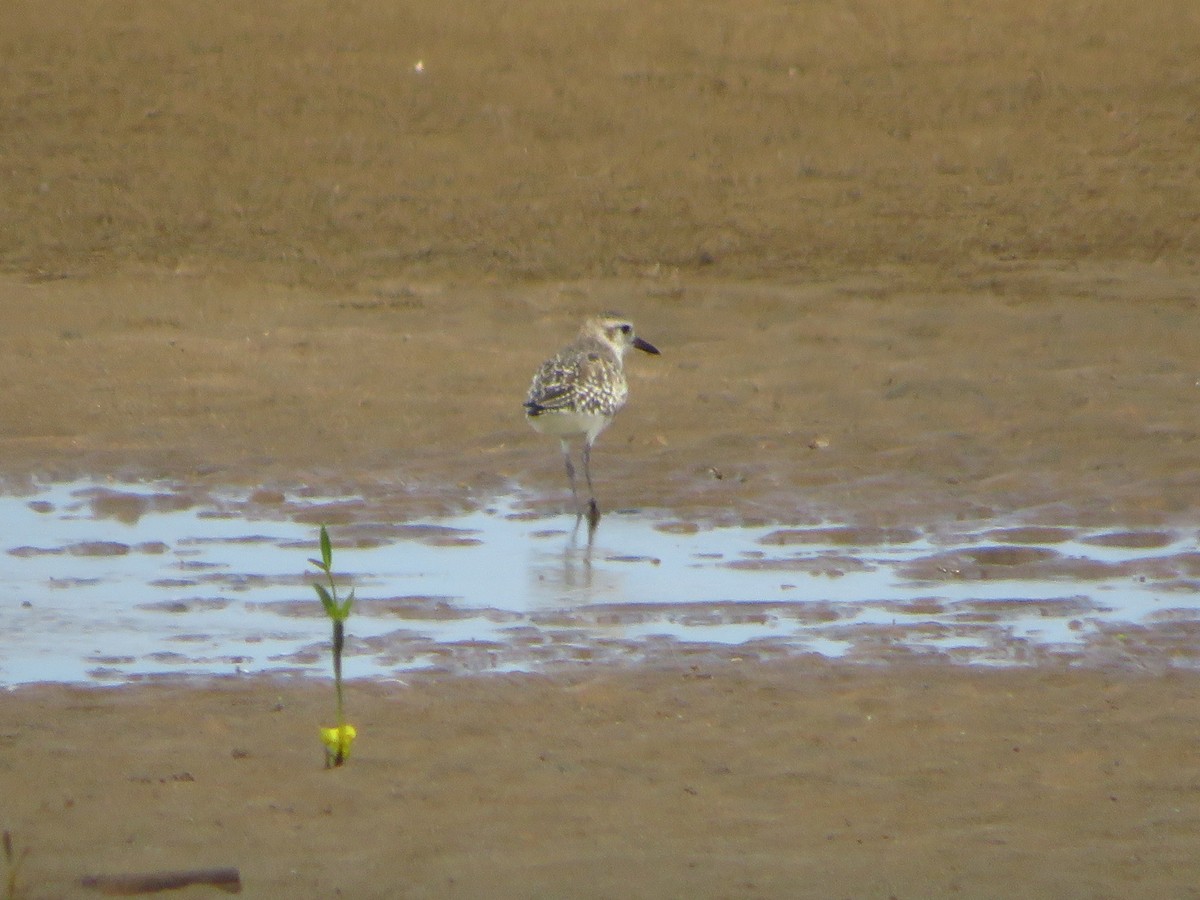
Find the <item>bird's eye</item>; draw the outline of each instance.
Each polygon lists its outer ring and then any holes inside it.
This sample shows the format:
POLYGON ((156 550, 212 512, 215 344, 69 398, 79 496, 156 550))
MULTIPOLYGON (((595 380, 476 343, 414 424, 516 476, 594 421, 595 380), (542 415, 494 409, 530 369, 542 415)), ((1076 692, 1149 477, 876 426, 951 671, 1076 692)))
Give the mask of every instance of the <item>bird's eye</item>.
POLYGON ((632 333, 632 326, 627 323, 620 325, 620 330, 623 334, 628 335, 632 333))

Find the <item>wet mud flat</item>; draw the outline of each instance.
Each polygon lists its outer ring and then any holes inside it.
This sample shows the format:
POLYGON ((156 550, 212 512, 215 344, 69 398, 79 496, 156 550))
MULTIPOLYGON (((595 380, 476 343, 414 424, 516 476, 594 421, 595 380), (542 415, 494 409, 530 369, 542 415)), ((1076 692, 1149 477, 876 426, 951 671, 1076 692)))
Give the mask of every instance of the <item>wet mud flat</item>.
POLYGON ((369 285, 345 295, 175 277, 77 283, 0 281, 0 307, 13 328, 0 336, 0 371, 11 388, 0 400, 7 431, 0 441, 0 468, 12 488, 89 476, 134 481, 163 478, 217 488, 225 485, 369 494, 405 490, 391 517, 401 520, 466 511, 513 490, 529 491, 546 512, 561 510, 565 486, 557 448, 525 426, 520 407, 533 370, 596 309, 623 308, 664 349, 661 357, 630 360, 631 401, 596 445, 594 474, 604 509, 649 508, 720 524, 822 522, 883 526, 1016 517, 1028 523, 1094 527, 1151 527, 1188 520, 1200 506, 1195 466, 1197 377, 1193 342, 1200 277, 1176 266, 1042 264, 978 265, 939 275, 909 267, 798 283, 722 283, 674 278, 491 286, 448 284, 369 285), (410 298, 398 307, 382 298, 394 289, 410 298))
POLYGON ((692 608, 645 597, 582 611, 556 600, 548 615, 486 601, 457 608, 439 589, 381 590, 380 643, 360 643, 357 661, 386 664, 388 683, 357 684, 361 752, 345 778, 320 780, 316 728, 330 718, 329 686, 278 676, 231 675, 238 685, 21 686, 0 696, 0 759, 13 832, 32 849, 25 877, 67 897, 81 874, 239 864, 245 881, 275 894, 393 896, 398 883, 412 896, 565 894, 626 895, 632 882, 653 894, 827 896, 989 896, 1021 887, 1046 896, 1183 896, 1196 882, 1197 803, 1193 545, 1200 494, 1195 465, 1195 276, 1182 266, 973 263, 950 274, 904 268, 795 284, 719 284, 658 275, 639 281, 497 286, 387 282, 336 294, 184 276, 0 283, 6 319, 1 464, 10 492, 81 478, 112 478, 113 493, 87 499, 80 535, 45 541, 10 535, 8 561, 71 580, 15 609, 17 622, 61 614, 38 603, 106 590, 96 564, 162 564, 133 613, 136 627, 155 619, 172 638, 109 656, 91 634, 72 650, 79 677, 121 682, 155 672, 253 669, 261 649, 284 671, 321 670, 323 623, 298 607, 309 588, 294 560, 311 555, 317 521, 361 534, 362 549, 447 543, 445 559, 489 544, 445 519, 483 513, 500 496, 528 505, 501 513, 555 583, 583 578, 588 557, 571 550, 561 460, 520 422, 517 406, 535 364, 589 311, 622 307, 664 351, 663 366, 631 368, 632 401, 598 445, 595 461, 604 519, 592 559, 593 584, 648 578, 672 558, 618 538, 624 511, 721 558, 679 557, 721 577, 766 579, 758 608, 713 597, 692 608), (190 516, 224 490, 276 513, 298 486, 327 502, 297 534, 244 528, 248 510, 196 521, 234 523, 235 532, 191 546, 163 537, 160 515, 190 516), (918 591, 899 599, 870 588, 864 605, 835 602, 838 587, 884 572, 918 591), (748 546, 701 548, 718 529, 760 529, 748 546), (120 484, 172 482, 163 499, 139 500, 120 484), (226 557, 278 551, 279 572, 226 557), (1000 662, 1006 668, 914 664, 913 658, 1000 662), (329 859, 330 825, 359 843, 329 859), (245 599, 271 590, 278 604, 249 611, 245 599), (753 641, 690 640, 726 628, 753 641), (1148 601, 1130 616, 1115 601, 1132 596, 1148 601), (505 673, 534 657, 545 669, 505 673), (252 644, 238 620, 255 614, 252 644))
POLYGON ((35 896, 78 896, 83 877, 235 866, 247 891, 298 896, 435 896, 624 895, 633 883, 645 895, 802 896, 816 884, 853 896, 991 896, 1013 889, 1045 896, 1184 896, 1198 873, 1193 850, 1200 833, 1196 648, 1197 531, 1181 524, 1126 528, 1006 521, 872 526, 811 522, 726 526, 677 515, 611 511, 591 547, 539 498, 516 496, 447 518, 398 522, 393 514, 408 494, 364 496, 111 482, 59 483, 8 501, 15 522, 5 556, 30 604, 4 608, 6 621, 20 623, 3 656, 8 666, 33 645, 27 673, 50 670, 75 683, 9 685, 0 695, 0 769, 6 785, 6 823, 27 855, 21 878, 35 896), (349 765, 324 771, 316 730, 334 715, 324 630, 300 566, 327 520, 364 603, 351 620, 349 716, 361 734, 349 765), (93 648, 110 638, 121 651, 106 656, 93 648))
POLYGON ((591 559, 593 597, 579 607, 571 592, 587 585, 587 555, 571 544, 559 459, 512 417, 540 351, 521 349, 526 312, 556 343, 563 319, 631 297, 625 286, 424 293, 401 332, 382 306, 353 311, 302 290, 275 296, 302 323, 280 326, 246 288, 172 283, 23 286, 11 298, 53 298, 8 342, 21 375, 0 401, 15 413, 0 452, 28 517, 55 522, 77 503, 78 533, 5 535, 9 570, 41 566, 28 609, 9 594, 4 615, 31 636, 72 630, 50 603, 101 595, 114 584, 137 629, 159 622, 148 644, 107 655, 95 632, 67 651, 79 677, 103 686, 23 685, 0 693, 0 767, 6 825, 30 852, 21 876, 34 896, 77 896, 82 875, 237 865, 248 891, 291 896, 679 896, 1002 896, 1186 896, 1200 880, 1195 538, 1194 307, 1187 280, 1144 269, 1105 278, 1007 273, 959 307, 923 290, 864 298, 844 287, 639 288, 641 330, 680 354, 674 368, 632 370, 633 398, 595 454, 605 515, 591 559), (366 596, 382 602, 354 649, 373 677, 350 684, 349 715, 361 734, 349 767, 325 773, 316 729, 331 722, 333 697, 323 670, 325 624, 312 613, 300 560, 312 555, 318 520, 361 545, 366 596), (548 608, 512 607, 393 579, 418 547, 455 563, 499 529, 523 535, 523 597, 550 583, 548 608), (753 594, 669 603, 623 588, 616 603, 597 587, 648 580, 664 568, 757 583, 753 594), (31 488, 98 472, 121 474, 100 493, 46 501, 31 488), (460 365, 458 339, 478 348, 498 327, 509 339, 478 368, 460 365), (763 326, 729 342, 725 325, 750 297, 763 326), (281 673, 147 679, 147 673, 253 670, 260 654, 281 673), (314 353, 349 360, 335 382, 310 377, 314 353), (64 351, 93 381, 62 384, 64 351), (678 539, 695 550, 646 552, 649 539, 678 539), (703 545, 725 529, 748 537, 731 548, 703 545), (318 507, 296 519, 298 481, 318 507), (122 483, 172 483, 145 498, 122 483), (522 506, 487 513, 494 498, 515 495, 522 506), (625 509, 644 532, 621 538, 625 509), (142 320, 140 302, 173 319, 142 320), (197 528, 167 533, 171 514, 197 528), (93 301, 133 302, 123 313, 93 301), (653 404, 664 383, 672 403, 653 404))
POLYGON ((861 527, 835 524, 719 527, 659 514, 611 512, 593 536, 568 515, 547 516, 526 499, 505 497, 478 511, 444 519, 396 523, 387 519, 388 497, 314 497, 306 491, 213 492, 176 485, 79 482, 46 486, 33 495, 0 499, 0 524, 22 542, 6 548, 0 679, 9 685, 39 681, 118 682, 162 675, 328 674, 328 641, 321 608, 310 589, 317 525, 331 521, 340 577, 358 596, 345 655, 348 677, 397 679, 411 672, 461 674, 564 671, 576 666, 775 659, 808 654, 873 664, 913 657, 980 665, 1115 665, 1147 669, 1194 668, 1200 660, 1194 634, 1200 619, 1200 547, 1195 529, 1100 530, 1059 526, 861 527))
POLYGON ((407 684, 351 683, 348 711, 360 734, 347 767, 323 771, 316 729, 333 715, 329 686, 280 678, 224 679, 202 687, 159 683, 130 688, 27 687, 0 696, 0 740, 6 824, 29 854, 21 877, 33 896, 79 896, 80 875, 236 865, 248 893, 295 896, 623 896, 744 896, 895 896, 1056 896, 1187 896, 1196 878, 1195 844, 1200 832, 1200 770, 1196 765, 1199 679, 1193 671, 1153 675, 1126 670, 962 667, 893 661, 883 668, 807 659, 752 664, 696 660, 680 668, 592 669, 559 676, 410 677, 407 684))
POLYGON ((140 627, 157 620, 168 637, 106 659, 93 631, 70 658, 103 686, 21 685, 0 693, 0 817, 29 855, 20 879, 31 897, 76 896, 82 874, 238 865, 249 893, 263 896, 1186 897, 1200 885, 1193 546, 1199 507, 1196 338, 1200 307, 1194 3, 1089 2, 635 5, 543 4, 256 4, 235 10, 202 2, 15 2, 5 20, 0 141, 0 471, 11 490, 82 479, 185 485, 193 500, 91 496, 77 535, 3 535, 4 562, 36 577, 11 621, 72 629, 52 603, 86 597, 119 632, 108 590, 140 627), (564 535, 561 462, 519 419, 531 371, 592 312, 621 309, 664 354, 631 367, 631 404, 598 444, 595 473, 608 519, 590 560, 593 598, 571 605, 590 562, 564 535), (315 731, 332 714, 329 684, 301 674, 322 664, 294 561, 312 537, 282 506, 303 485, 313 498, 388 498, 370 514, 333 502, 320 514, 361 541, 359 576, 380 576, 378 627, 394 637, 354 658, 388 665, 388 678, 354 682, 350 711, 362 734, 350 767, 324 773, 315 731), (504 528, 519 534, 552 599, 543 610, 408 585, 400 561, 429 546, 460 561, 504 528), (682 569, 700 575, 693 604, 601 591, 682 569), (159 501, 188 521, 226 488, 248 505, 168 535, 159 501), (755 580, 752 599, 702 596, 704 583, 755 580), (182 683, 144 675, 202 665, 237 671, 182 683), (262 639, 230 651, 222 615, 262 639), (483 514, 504 496, 518 500, 481 525, 446 520, 483 514), (249 676, 263 648, 287 673, 249 676), (740 545, 704 547, 722 529, 747 529, 740 545), (787 647, 786 634, 819 633, 825 644, 787 647), (691 642, 717 629, 753 640, 691 642), (543 670, 502 671, 543 652, 543 670), (690 550, 644 549, 677 534, 690 550))

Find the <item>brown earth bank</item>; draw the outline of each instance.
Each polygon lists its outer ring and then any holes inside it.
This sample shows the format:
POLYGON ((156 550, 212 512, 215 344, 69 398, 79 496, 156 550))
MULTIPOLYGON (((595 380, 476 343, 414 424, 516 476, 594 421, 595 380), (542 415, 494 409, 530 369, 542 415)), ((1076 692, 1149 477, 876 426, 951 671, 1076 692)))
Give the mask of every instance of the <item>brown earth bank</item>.
MULTIPOLYGON (((567 504, 558 451, 519 420, 531 371, 594 310, 623 309, 664 355, 631 360, 632 402, 596 446, 595 471, 602 507, 670 509, 703 520, 916 524, 947 518, 1194 527, 1200 494, 1196 471, 1200 270, 1200 12, 1193 2, 903 3, 380 3, 10 2, 0 38, 0 470, 13 490, 36 478, 90 476, 355 491, 383 498, 394 518, 437 514, 521 490, 550 515, 567 504)), ((0 822, 28 852, 17 886, 29 897, 75 895, 81 874, 237 864, 251 896, 1178 897, 1199 894, 1196 678, 1148 657, 1123 670, 1049 668, 998 672, 927 666, 854 667, 809 661, 353 686, 350 709, 362 736, 348 768, 322 772, 315 728, 329 722, 329 687, 267 680, 86 690, 43 685, 0 694, 0 822)))
POLYGON ((225 271, 279 282, 350 286, 387 277, 570 279, 677 269, 736 280, 912 263, 950 270, 975 259, 1195 260, 1197 252, 1200 10, 1191 0, 1160 0, 1135 7, 1120 0, 984 2, 829 0, 808 3, 671 0, 662 3, 459 0, 436 4, 268 0, 237 8, 215 2, 10 0, 0 41, 0 267, 50 278, 151 269, 187 272, 225 271))

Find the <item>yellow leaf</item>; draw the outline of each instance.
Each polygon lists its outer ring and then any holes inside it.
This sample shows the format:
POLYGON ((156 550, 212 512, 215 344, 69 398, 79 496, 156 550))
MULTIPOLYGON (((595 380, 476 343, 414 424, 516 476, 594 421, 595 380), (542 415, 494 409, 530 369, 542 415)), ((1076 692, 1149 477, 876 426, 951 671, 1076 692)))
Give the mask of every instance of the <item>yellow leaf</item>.
POLYGON ((345 760, 349 757, 351 745, 356 737, 357 732, 354 726, 348 724, 336 727, 320 729, 321 738, 326 747, 329 758, 345 760))

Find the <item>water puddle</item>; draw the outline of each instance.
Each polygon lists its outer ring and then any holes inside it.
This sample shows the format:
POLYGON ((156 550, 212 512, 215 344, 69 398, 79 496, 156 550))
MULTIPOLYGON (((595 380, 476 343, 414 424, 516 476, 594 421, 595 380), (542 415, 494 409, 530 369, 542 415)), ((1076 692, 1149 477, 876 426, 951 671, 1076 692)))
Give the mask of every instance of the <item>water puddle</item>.
POLYGON ((818 527, 715 528, 647 514, 609 514, 589 548, 568 517, 540 518, 514 499, 485 510, 434 522, 393 524, 377 516, 364 498, 310 498, 266 492, 196 495, 176 485, 73 484, 50 485, 29 496, 0 498, 4 556, 0 577, 0 685, 42 681, 125 681, 154 676, 275 672, 328 674, 328 626, 310 587, 318 521, 331 522, 336 567, 361 598, 348 627, 346 676, 388 679, 416 669, 457 673, 543 669, 600 662, 677 662, 691 657, 760 659, 803 652, 871 661, 927 654, 968 664, 1035 664, 1043 661, 1200 664, 1200 549, 1195 531, 1108 531, 1026 526, 951 529, 818 527))

